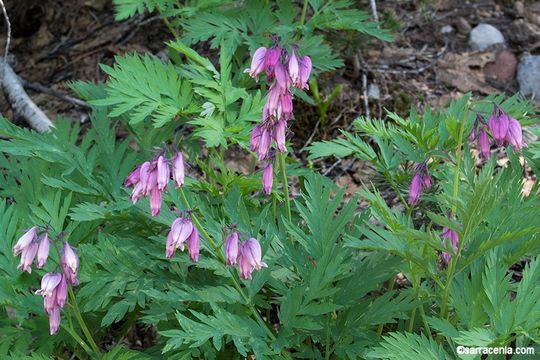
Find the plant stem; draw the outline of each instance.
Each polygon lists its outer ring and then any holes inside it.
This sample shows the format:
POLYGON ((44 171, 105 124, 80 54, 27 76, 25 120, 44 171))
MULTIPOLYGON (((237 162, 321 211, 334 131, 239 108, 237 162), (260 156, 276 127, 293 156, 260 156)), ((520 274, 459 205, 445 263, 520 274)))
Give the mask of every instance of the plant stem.
POLYGON ((287 215, 289 222, 292 220, 291 211, 289 192, 288 185, 288 180, 286 172, 285 157, 283 153, 279 152, 277 152, 276 157, 280 170, 280 171, 282 178, 283 189, 285 201, 285 207, 287 215))
POLYGON ((305 18, 307 13, 308 5, 308 0, 304 0, 303 5, 300 21, 300 25, 303 26, 305 22, 305 18))
MULTIPOLYGON (((395 277, 393 277, 389 280, 389 284, 387 286, 387 292, 393 290, 395 281, 395 277)), ((377 335, 380 337, 382 335, 383 329, 384 324, 380 324, 377 331, 377 335)))
POLYGON ((85 351, 91 358, 94 356, 94 352, 88 345, 77 333, 71 326, 67 326, 63 324, 60 324, 62 328, 64 328, 74 339, 85 351))
MULTIPOLYGON (((454 172, 454 177, 453 192, 451 210, 451 215, 454 216, 457 210, 457 202, 459 186, 459 180, 461 161, 462 153, 463 137, 466 121, 468 117, 468 111, 465 111, 465 114, 462 120, 458 137, 456 165, 454 172)), ((453 280, 455 267, 454 263, 459 255, 463 240, 462 238, 458 243, 458 251, 456 255, 451 258, 448 267, 447 281, 443 293, 442 303, 440 313, 440 317, 444 319, 447 317, 448 311, 448 299, 450 286, 453 280)))
POLYGON ((415 317, 417 308, 413 308, 412 312, 411 310, 411 315, 409 321, 408 332, 412 332, 414 327, 415 317))
POLYGON ((177 39, 179 38, 179 34, 178 33, 172 26, 167 18, 164 14, 159 4, 156 4, 156 7, 165 24, 176 40, 177 39))
POLYGON ((463 136, 468 112, 466 112, 461 124, 460 129, 458 140, 457 154, 456 163, 454 174, 453 194, 452 201, 452 215, 456 215, 457 205, 457 201, 459 185, 459 178, 461 162, 462 154, 463 136))
POLYGON ((92 348, 96 355, 98 359, 102 359, 102 355, 100 350, 93 338, 81 315, 76 299, 71 286, 68 286, 68 290, 70 301, 75 313, 78 322, 88 342, 92 348))

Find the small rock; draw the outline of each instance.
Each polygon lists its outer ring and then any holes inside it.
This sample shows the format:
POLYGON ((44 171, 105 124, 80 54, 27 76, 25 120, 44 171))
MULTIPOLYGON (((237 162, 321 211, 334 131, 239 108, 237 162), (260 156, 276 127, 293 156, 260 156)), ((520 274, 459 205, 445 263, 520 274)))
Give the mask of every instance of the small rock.
POLYGON ((525 47, 529 46, 531 43, 535 43, 540 40, 540 28, 536 25, 524 19, 515 19, 510 25, 508 29, 509 39, 513 42, 525 47))
POLYGON ((482 51, 485 50, 491 46, 499 44, 504 44, 504 38, 502 34, 498 29, 491 25, 487 24, 480 24, 473 28, 469 37, 469 44, 473 50, 478 50, 482 51))
POLYGON ((462 17, 458 17, 456 20, 455 25, 457 28, 457 30, 460 34, 467 35, 469 34, 471 30, 471 26, 468 21, 464 18, 462 17))
POLYGON ((519 83, 520 91, 524 96, 532 95, 536 99, 540 99, 540 56, 527 55, 522 58, 517 71, 517 79, 519 83))
POLYGON ((369 84, 368 87, 367 92, 368 98, 378 100, 380 99, 380 89, 378 85, 374 84, 369 84))
POLYGON ((454 32, 454 28, 450 25, 444 25, 440 30, 441 33, 444 34, 450 34, 454 32))
POLYGON ((524 11, 525 11, 523 2, 519 1, 516 1, 514 4, 515 12, 516 10, 517 15, 522 16, 524 15, 524 11))
POLYGON ((511 52, 507 50, 501 50, 497 55, 495 61, 486 65, 484 69, 485 76, 495 79, 499 81, 509 81, 513 79, 515 75, 516 70, 518 63, 517 57, 511 52))

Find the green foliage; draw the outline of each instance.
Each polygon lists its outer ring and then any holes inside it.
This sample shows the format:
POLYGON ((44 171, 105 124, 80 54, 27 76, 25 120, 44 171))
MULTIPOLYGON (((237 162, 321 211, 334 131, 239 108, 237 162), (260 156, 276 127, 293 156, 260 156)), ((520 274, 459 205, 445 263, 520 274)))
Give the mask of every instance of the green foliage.
POLYGON ((109 117, 127 116, 129 124, 136 124, 143 121, 149 116, 152 120, 155 127, 160 127, 178 117, 182 117, 192 113, 196 110, 193 104, 193 96, 190 82, 182 80, 173 65, 164 63, 159 59, 148 55, 142 56, 136 54, 115 58, 116 62, 114 67, 102 65, 102 70, 110 76, 109 80, 105 89, 107 93, 107 98, 93 101, 93 104, 103 106, 111 106, 113 110, 109 113, 109 117))

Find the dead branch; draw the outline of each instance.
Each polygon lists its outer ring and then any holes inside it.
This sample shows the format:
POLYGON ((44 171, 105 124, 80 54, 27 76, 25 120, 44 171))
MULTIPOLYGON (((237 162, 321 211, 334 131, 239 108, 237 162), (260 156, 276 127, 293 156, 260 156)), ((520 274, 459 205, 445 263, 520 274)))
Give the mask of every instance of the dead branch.
POLYGON ((0 0, 0 4, 6 24, 7 32, 6 45, 4 51, 4 56, 0 58, 0 84, 10 103, 15 113, 25 118, 31 127, 40 132, 47 132, 54 126, 50 119, 43 113, 29 97, 25 91, 20 80, 7 62, 9 49, 11 38, 11 24, 3 0, 0 0))
POLYGON ((47 132, 54 126, 52 122, 37 106, 30 98, 25 91, 21 81, 4 58, 0 58, 0 65, 2 69, 2 76, 0 79, 0 84, 12 107, 15 113, 24 118, 32 128, 40 132, 47 132))

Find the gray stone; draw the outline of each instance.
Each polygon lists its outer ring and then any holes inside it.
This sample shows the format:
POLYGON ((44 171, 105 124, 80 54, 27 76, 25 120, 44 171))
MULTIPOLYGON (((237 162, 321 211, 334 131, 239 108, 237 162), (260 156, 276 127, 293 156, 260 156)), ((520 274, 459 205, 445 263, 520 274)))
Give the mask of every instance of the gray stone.
POLYGON ((380 89, 378 85, 374 84, 369 84, 367 91, 368 98, 378 100, 380 99, 380 89))
POLYGON ((519 83, 520 91, 524 96, 534 95, 535 100, 540 100, 540 56, 527 55, 522 58, 517 71, 517 79, 519 83))
POLYGON ((454 28, 450 25, 444 25, 440 30, 441 33, 444 34, 450 34, 454 32, 454 28))
POLYGON ((505 40, 502 34, 498 29, 491 25, 487 24, 479 24, 471 30, 469 38, 469 44, 473 50, 478 50, 482 51, 485 50, 491 46, 499 44, 504 44, 505 40))

